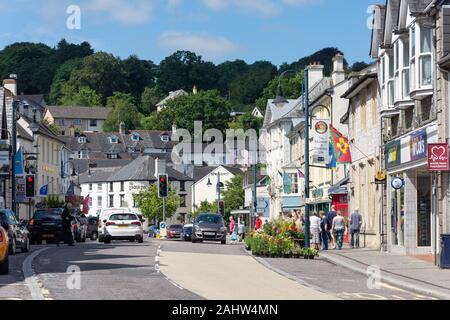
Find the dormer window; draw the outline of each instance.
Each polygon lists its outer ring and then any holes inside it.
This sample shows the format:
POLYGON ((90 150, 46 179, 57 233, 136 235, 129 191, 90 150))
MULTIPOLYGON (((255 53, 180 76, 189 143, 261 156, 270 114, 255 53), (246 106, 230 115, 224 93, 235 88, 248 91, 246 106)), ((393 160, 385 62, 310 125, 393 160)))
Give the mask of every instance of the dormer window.
POLYGON ((165 134, 161 136, 161 140, 164 142, 169 142, 170 140, 170 136, 166 134, 165 134))
POLYGON ((113 144, 118 144, 119 142, 119 140, 117 136, 111 136, 110 139, 110 143, 113 144))
POLYGON ((86 144, 87 142, 87 138, 85 136, 82 136, 78 137, 78 143, 81 144, 86 144))
POLYGON ((140 139, 140 135, 137 133, 133 133, 131 137, 131 140, 136 142, 137 141, 141 140, 140 139))

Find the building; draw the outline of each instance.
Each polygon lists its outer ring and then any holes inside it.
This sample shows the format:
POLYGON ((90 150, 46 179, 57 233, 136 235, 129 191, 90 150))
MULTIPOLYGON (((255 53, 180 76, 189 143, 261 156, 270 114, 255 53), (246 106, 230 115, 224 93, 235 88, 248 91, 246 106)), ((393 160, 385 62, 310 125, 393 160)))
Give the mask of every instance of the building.
POLYGON ((102 107, 86 107, 48 106, 44 114, 44 120, 51 124, 57 125, 61 130, 61 136, 74 135, 74 132, 103 132, 103 125, 109 114, 112 110, 112 108, 102 107))
POLYGON ((372 56, 377 62, 380 97, 379 101, 381 118, 382 146, 384 158, 383 164, 387 172, 386 197, 382 220, 384 225, 382 233, 387 235, 383 240, 384 247, 389 251, 410 254, 427 254, 439 251, 438 241, 439 235, 438 225, 444 226, 447 215, 440 210, 442 202, 438 200, 446 189, 433 192, 432 174, 427 170, 427 144, 446 140, 447 135, 443 131, 445 121, 442 110, 449 108, 440 104, 436 86, 437 74, 436 53, 441 54, 442 41, 435 8, 439 1, 427 0, 388 0, 385 9, 375 13, 383 16, 376 19, 375 23, 384 23, 374 26, 372 40, 372 56), (391 186, 391 182, 399 177, 405 185, 397 191, 391 186))
POLYGON ((258 118, 264 118, 264 113, 257 107, 255 107, 252 112, 252 115, 258 118))
POLYGON ((192 199, 192 208, 191 212, 196 212, 202 202, 215 203, 218 199, 217 185, 219 180, 219 174, 220 176, 220 181, 223 185, 222 194, 226 189, 226 184, 232 180, 236 175, 243 175, 242 170, 238 168, 225 166, 221 166, 211 167, 194 167, 193 181, 191 193, 192 199))
POLYGON ((191 206, 190 197, 190 192, 192 185, 192 179, 189 177, 167 166, 162 165, 155 159, 148 155, 144 155, 139 157, 125 166, 121 167, 113 167, 93 168, 82 174, 80 178, 81 188, 81 195, 85 198, 90 196, 89 211, 89 215, 97 215, 102 209, 109 208, 129 208, 134 211, 139 213, 139 209, 133 199, 133 195, 147 189, 149 185, 157 183, 157 175, 165 173, 168 174, 171 187, 176 189, 178 194, 181 198, 181 205, 174 216, 167 221, 170 223, 178 223, 187 221, 189 210, 191 206))
POLYGON ((45 112, 46 108, 46 103, 45 98, 43 94, 27 95, 22 93, 18 96, 18 100, 22 102, 19 109, 19 113, 31 119, 36 116, 37 121, 41 121, 45 112))
MULTIPOLYGON (((257 173, 256 183, 257 215, 259 215, 264 222, 270 221, 270 196, 268 190, 268 186, 270 183, 269 177, 265 174, 257 173)), ((254 208, 254 200, 253 195, 254 189, 253 174, 254 174, 252 170, 248 170, 245 174, 244 179, 244 184, 245 200, 244 207, 248 213, 253 214, 254 208)))
MULTIPOLYGON (((182 90, 171 91, 167 97, 166 97, 156 105, 157 109, 158 113, 159 112, 164 109, 167 105, 168 102, 175 99, 179 97, 187 96, 189 95, 186 91, 181 89, 182 90)), ((194 93, 197 93, 197 90, 194 86, 194 93)))
POLYGON ((365 241, 364 246, 379 248, 381 242, 380 215, 382 211, 383 192, 385 186, 381 184, 375 184, 376 173, 381 170, 381 123, 379 114, 377 70, 376 63, 363 70, 350 75, 349 79, 351 86, 344 94, 343 98, 348 99, 349 103, 348 111, 340 122, 348 125, 349 140, 352 153, 352 163, 349 172, 349 181, 344 188, 336 188, 336 193, 348 197, 349 207, 349 212, 353 212, 358 209, 363 218, 363 224, 361 232, 365 241))

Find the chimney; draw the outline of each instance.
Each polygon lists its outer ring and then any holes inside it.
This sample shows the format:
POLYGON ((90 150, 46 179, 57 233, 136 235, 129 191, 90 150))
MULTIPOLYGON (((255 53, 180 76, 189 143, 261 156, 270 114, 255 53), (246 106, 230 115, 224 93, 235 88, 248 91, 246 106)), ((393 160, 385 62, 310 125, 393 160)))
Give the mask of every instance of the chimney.
POLYGON ((176 135, 177 131, 177 126, 175 122, 172 126, 172 135, 176 135))
POLYGON ((17 75, 15 74, 10 74, 9 78, 4 80, 3 83, 4 88, 5 88, 12 92, 15 97, 17 96, 17 75))
POLYGON ((324 66, 322 65, 318 62, 314 62, 314 63, 309 65, 308 68, 308 75, 309 89, 310 89, 321 80, 323 79, 323 72, 324 66))
POLYGON ((122 135, 126 134, 126 130, 125 123, 123 122, 121 122, 119 126, 119 131, 121 135, 122 135))
POLYGON ((75 137, 75 129, 74 125, 71 125, 69 128, 69 136, 71 137, 75 137))
POLYGON ((345 80, 344 60, 344 56, 340 53, 337 53, 335 57, 333 59, 333 70, 332 77, 333 85, 335 85, 345 80))
POLYGON ((197 86, 194 85, 193 89, 193 93, 195 96, 198 92, 198 90, 197 86))

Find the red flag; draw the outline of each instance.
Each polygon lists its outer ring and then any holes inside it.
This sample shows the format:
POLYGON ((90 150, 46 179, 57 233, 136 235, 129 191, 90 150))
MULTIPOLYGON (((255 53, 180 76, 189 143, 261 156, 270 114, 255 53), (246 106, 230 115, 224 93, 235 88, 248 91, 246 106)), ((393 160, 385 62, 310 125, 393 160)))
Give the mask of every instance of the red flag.
POLYGON ((82 201, 83 209, 84 210, 82 210, 84 214, 88 214, 89 210, 90 195, 89 195, 82 201))
POLYGON ((335 154, 335 158, 337 163, 341 163, 342 164, 347 163, 351 163, 352 161, 350 146, 348 139, 348 138, 344 137, 340 132, 333 127, 331 127, 332 129, 331 134, 332 136, 333 150, 335 154))
POLYGON ((298 175, 300 179, 304 179, 305 177, 304 173, 300 170, 298 168, 298 175))

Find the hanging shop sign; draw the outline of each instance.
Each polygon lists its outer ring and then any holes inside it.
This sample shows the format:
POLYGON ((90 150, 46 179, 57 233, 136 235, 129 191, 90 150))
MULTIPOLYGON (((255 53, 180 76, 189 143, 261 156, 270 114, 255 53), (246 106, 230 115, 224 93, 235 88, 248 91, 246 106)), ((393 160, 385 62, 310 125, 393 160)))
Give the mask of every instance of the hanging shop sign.
POLYGON ((377 172, 375 178, 375 184, 385 184, 386 182, 387 175, 385 170, 382 170, 377 172))
POLYGON ((449 154, 449 148, 448 144, 444 143, 437 144, 428 144, 428 170, 431 172, 450 171, 449 154))
POLYGON ((323 120, 313 119, 313 126, 313 159, 314 163, 323 165, 327 165, 331 162, 329 149, 330 139, 330 120, 323 120))

